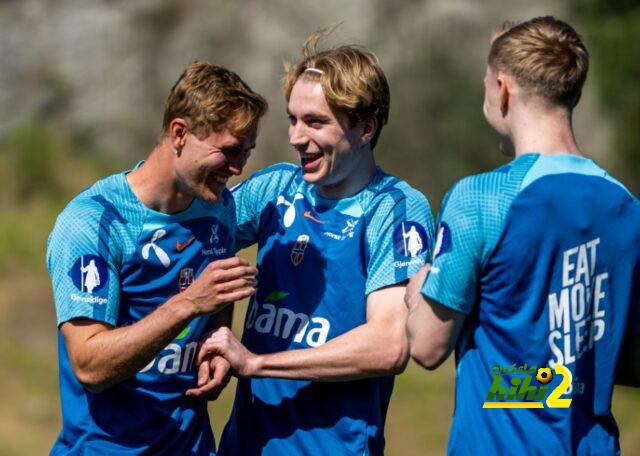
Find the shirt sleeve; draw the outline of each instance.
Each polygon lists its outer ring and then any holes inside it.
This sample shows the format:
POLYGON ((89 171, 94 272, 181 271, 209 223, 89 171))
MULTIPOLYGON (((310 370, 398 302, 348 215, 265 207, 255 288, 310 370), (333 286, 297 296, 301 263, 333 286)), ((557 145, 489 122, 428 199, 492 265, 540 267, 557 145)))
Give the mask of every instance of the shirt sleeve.
POLYGON ((105 213, 94 205, 75 204, 72 202, 60 215, 52 232, 49 237, 47 247, 47 267, 51 278, 58 326, 65 322, 75 318, 87 318, 116 326, 120 297, 119 271, 113 259, 113 247, 109 247, 109 234, 103 229, 111 223, 104 220, 105 213))
POLYGON ((431 209, 427 200, 422 194, 411 188, 401 190, 396 188, 387 194, 378 201, 372 216, 366 228, 366 236, 368 251, 366 295, 378 289, 406 281, 422 267, 431 255, 433 245, 434 223, 431 209))
POLYGON ((477 194, 470 188, 469 181, 463 180, 451 189, 445 197, 439 219, 436 235, 436 241, 431 268, 421 290, 423 295, 440 303, 452 309, 466 314, 470 313, 476 299, 476 295, 481 269, 484 242, 477 194))
POLYGON ((294 175, 297 167, 290 164, 278 164, 257 172, 244 181, 237 185, 231 190, 235 201, 237 223, 235 252, 258 242, 259 238, 259 227, 261 214, 269 202, 275 202, 280 190, 294 175))

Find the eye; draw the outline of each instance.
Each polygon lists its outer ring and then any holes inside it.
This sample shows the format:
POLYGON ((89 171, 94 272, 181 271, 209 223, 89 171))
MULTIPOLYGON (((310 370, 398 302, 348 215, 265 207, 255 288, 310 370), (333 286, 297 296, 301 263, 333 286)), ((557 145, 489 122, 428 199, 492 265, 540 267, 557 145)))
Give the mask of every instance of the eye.
POLYGON ((289 115, 287 116, 289 121, 290 125, 295 126, 297 121, 295 117, 293 115, 289 115))
POLYGON ((309 118, 306 123, 309 127, 315 129, 319 129, 327 123, 321 119, 315 118, 309 118))

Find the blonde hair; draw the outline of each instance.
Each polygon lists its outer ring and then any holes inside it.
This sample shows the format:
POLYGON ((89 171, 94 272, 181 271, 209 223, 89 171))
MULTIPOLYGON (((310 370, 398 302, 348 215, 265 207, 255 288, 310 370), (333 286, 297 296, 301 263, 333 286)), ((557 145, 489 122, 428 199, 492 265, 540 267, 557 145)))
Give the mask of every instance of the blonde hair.
POLYGON ((288 103, 294 84, 299 80, 318 81, 321 85, 328 104, 332 109, 345 113, 352 127, 369 118, 377 118, 377 129, 371 141, 371 148, 375 147, 383 126, 388 120, 390 97, 389 87, 385 75, 375 54, 364 47, 356 45, 343 45, 322 51, 318 51, 318 42, 332 32, 334 28, 326 28, 316 32, 305 40, 302 51, 303 60, 296 64, 285 64, 286 73, 284 87, 285 97, 288 103))
POLYGON ((162 129, 162 137, 167 134, 171 121, 176 118, 183 118, 187 123, 189 131, 201 139, 223 128, 227 128, 235 136, 242 136, 258 123, 259 119, 265 114, 268 106, 266 100, 260 95, 256 93, 235 73, 221 66, 201 61, 196 61, 187 67, 172 88, 166 101, 162 129))
POLYGON ((522 87, 551 102, 571 109, 578 103, 583 85, 586 79, 589 63, 589 56, 580 36, 570 25, 551 16, 535 18, 519 24, 505 22, 494 34, 487 62, 497 69, 511 74, 522 87))

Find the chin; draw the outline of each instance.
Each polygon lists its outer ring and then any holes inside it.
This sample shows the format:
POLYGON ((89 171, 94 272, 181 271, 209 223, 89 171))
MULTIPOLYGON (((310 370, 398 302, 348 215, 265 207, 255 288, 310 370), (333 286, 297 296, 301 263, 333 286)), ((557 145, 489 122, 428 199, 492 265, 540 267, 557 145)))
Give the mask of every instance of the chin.
POLYGON ((318 174, 320 173, 314 172, 306 172, 303 170, 302 176, 304 181, 310 184, 312 184, 316 185, 322 181, 322 176, 318 174))
POLYGON ((208 191, 203 194, 198 195, 197 197, 202 200, 208 203, 216 203, 220 201, 222 197, 222 192, 218 193, 212 191, 208 191))

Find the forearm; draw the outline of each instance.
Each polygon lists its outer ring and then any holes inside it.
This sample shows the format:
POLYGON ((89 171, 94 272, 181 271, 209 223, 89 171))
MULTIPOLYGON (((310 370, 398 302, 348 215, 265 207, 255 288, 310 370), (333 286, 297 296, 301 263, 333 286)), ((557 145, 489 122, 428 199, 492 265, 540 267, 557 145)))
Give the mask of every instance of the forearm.
POLYGON ((409 353, 407 340, 402 328, 381 328, 367 323, 331 340, 319 347, 286 351, 271 354, 257 355, 252 359, 249 376, 262 377, 273 377, 293 379, 304 379, 318 381, 343 381, 403 372, 407 362, 409 353))
POLYGON ((450 354, 450 350, 446 350, 446 345, 439 343, 434 338, 433 331, 429 328, 432 315, 429 311, 427 303, 421 302, 411 308, 407 320, 407 334, 411 357, 419 364, 428 369, 433 369, 439 366, 450 354))
MULTIPOLYGON (((144 318, 128 326, 113 328, 105 323, 84 319, 78 319, 65 322, 60 329, 64 338, 71 365, 79 381, 89 389, 99 390, 119 381, 132 376, 146 365, 198 315, 215 315, 236 300, 247 298, 255 292, 254 284, 255 268, 250 266, 247 261, 237 257, 211 261, 187 290, 172 297, 144 318)), ((228 322, 230 317, 224 315, 220 317, 228 322)))
POLYGON ((411 357, 424 368, 432 370, 440 366, 448 357, 454 349, 465 318, 463 314, 441 305, 434 301, 427 299, 422 295, 410 289, 413 293, 407 293, 406 300, 409 310, 407 321, 406 330, 410 348, 411 357))
POLYGON ((131 377, 144 367, 185 328, 195 315, 188 303, 177 294, 144 318, 131 325, 108 329, 104 325, 90 321, 74 321, 65 323, 61 329, 66 338, 73 324, 73 331, 84 331, 86 338, 80 343, 74 343, 74 349, 68 352, 73 369, 79 381, 90 390, 99 391, 118 382, 131 377))

